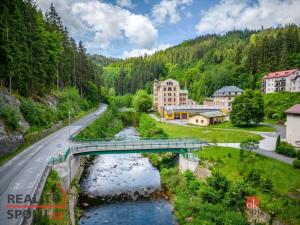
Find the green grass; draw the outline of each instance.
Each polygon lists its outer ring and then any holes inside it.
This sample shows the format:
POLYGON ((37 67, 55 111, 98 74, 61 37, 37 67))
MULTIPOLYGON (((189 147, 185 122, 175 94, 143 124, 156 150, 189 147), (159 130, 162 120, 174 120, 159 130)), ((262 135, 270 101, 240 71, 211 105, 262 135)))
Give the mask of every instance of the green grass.
POLYGON ((242 131, 229 130, 215 129, 209 128, 181 126, 179 125, 169 124, 160 122, 156 122, 158 125, 160 127, 166 132, 169 137, 174 138, 195 138, 210 142, 229 143, 239 143, 250 139, 259 141, 263 138, 260 135, 246 132, 242 131))
MULTIPOLYGON (((294 191, 296 189, 300 189, 300 170, 294 169, 292 166, 282 162, 263 156, 257 154, 258 160, 256 164, 256 168, 263 170, 265 176, 270 176, 272 180, 274 186, 274 190, 279 193, 285 195, 290 191, 294 191)), ((240 150, 232 148, 224 147, 210 147, 203 150, 194 152, 194 154, 201 158, 204 158, 215 161, 219 159, 223 160, 222 166, 220 168, 220 172, 226 176, 229 180, 234 181, 240 179, 242 179, 242 175, 240 173, 241 168, 240 157, 240 150), (231 158, 228 157, 228 154, 231 154, 231 158)))
POLYGON ((262 124, 247 126, 241 126, 243 127, 233 125, 230 121, 226 121, 226 122, 219 124, 214 125, 210 125, 209 128, 219 128, 230 129, 234 129, 248 131, 265 132, 273 132, 277 130, 273 127, 265 125, 260 125, 262 124))

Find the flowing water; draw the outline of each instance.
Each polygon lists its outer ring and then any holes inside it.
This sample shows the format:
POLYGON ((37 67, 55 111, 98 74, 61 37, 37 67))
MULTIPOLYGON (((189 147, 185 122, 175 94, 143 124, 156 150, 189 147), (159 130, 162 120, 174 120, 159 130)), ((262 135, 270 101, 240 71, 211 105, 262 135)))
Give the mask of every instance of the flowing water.
MULTIPOLYGON (((139 154, 116 154, 114 155, 101 155, 95 158, 92 164, 88 167, 85 175, 81 181, 81 191, 87 196, 92 199, 96 198, 105 199, 107 202, 85 209, 85 215, 80 219, 79 224, 92 225, 100 224, 113 225, 168 225, 177 224, 172 212, 172 207, 171 203, 162 198, 155 200, 147 198, 154 192, 160 190, 160 177, 159 172, 156 168, 152 166, 148 159, 143 157, 139 154), (108 201, 111 199, 120 199, 124 197, 128 200, 108 201)), ((115 138, 132 139, 139 138, 137 133, 134 128, 130 127, 118 133, 115 138)))

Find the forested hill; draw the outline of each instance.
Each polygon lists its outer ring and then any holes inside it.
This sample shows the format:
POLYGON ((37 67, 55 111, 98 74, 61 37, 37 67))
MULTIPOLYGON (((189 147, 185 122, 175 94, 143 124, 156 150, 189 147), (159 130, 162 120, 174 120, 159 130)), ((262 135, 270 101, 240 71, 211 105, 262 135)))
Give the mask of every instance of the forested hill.
POLYGON ((259 88, 259 80, 263 74, 272 71, 300 67, 300 28, 296 25, 288 25, 280 28, 257 31, 233 31, 221 36, 219 35, 211 35, 201 36, 194 39, 186 41, 179 45, 156 53, 151 56, 147 56, 119 61, 115 62, 104 68, 102 75, 106 87, 114 87, 119 94, 123 94, 129 92, 133 92, 137 89, 146 88, 150 93, 152 82, 156 78, 161 79, 169 77, 179 80, 182 86, 186 83, 191 94, 194 99, 200 101, 206 96, 210 96, 215 90, 225 85, 236 85, 242 88, 250 88, 254 89, 259 88))
POLYGON ((86 93, 88 80, 100 85, 99 74, 100 68, 88 58, 84 45, 81 41, 77 45, 75 41, 69 34, 67 29, 63 26, 62 22, 53 5, 49 6, 48 12, 44 15, 38 10, 33 1, 13 0, 1 0, 0 15, 0 86, 3 86, 23 96, 44 95, 48 94, 51 89, 57 88, 61 89, 70 86, 75 86, 81 91, 81 95, 86 93))

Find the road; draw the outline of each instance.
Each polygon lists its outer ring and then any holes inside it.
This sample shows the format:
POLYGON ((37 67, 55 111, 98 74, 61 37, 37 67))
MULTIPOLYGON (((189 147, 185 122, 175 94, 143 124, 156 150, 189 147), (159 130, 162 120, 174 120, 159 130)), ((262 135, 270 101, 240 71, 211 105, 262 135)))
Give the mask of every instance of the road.
POLYGON ((8 195, 12 195, 21 194, 24 200, 26 195, 33 196, 34 190, 44 171, 50 158, 58 152, 68 148, 72 144, 69 137, 85 127, 94 120, 102 113, 106 110, 107 106, 106 104, 101 104, 97 111, 92 113, 73 123, 72 123, 70 127, 65 127, 48 136, 29 147, 21 153, 1 167, 0 168, 0 193, 1 197, 0 200, 0 224, 7 225, 19 224, 22 220, 22 216, 12 219, 8 219, 8 212, 6 206, 8 202, 8 195))

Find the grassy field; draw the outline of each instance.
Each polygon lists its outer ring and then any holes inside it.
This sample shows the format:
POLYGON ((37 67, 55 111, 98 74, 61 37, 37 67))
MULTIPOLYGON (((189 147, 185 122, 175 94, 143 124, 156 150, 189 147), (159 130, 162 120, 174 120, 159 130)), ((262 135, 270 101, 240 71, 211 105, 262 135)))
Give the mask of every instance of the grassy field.
POLYGON ((275 128, 270 126, 264 125, 258 124, 260 125, 254 125, 245 127, 241 127, 235 126, 229 121, 223 123, 214 125, 210 125, 209 128, 218 128, 233 129, 249 131, 266 132, 274 132, 276 130, 275 128))
POLYGON ((241 131, 230 130, 214 129, 210 128, 192 127, 183 126, 171 124, 164 123, 160 122, 156 122, 158 125, 160 127, 166 132, 169 137, 174 138, 195 138, 210 142, 229 143, 239 143, 243 141, 251 139, 254 140, 260 141, 263 138, 259 135, 255 134, 241 131))
MULTIPOLYGON (((265 175, 270 177, 272 181, 274 186, 274 190, 279 193, 286 195, 290 191, 292 191, 296 189, 300 189, 300 170, 294 169, 292 166, 276 160, 263 156, 257 154, 256 156, 258 160, 255 165, 257 168, 262 170, 265 175)), ((242 175, 240 173, 241 169, 240 156, 240 150, 232 148, 222 147, 210 147, 200 151, 194 152, 194 154, 201 158, 205 158, 209 160, 216 161, 221 158, 223 162, 220 168, 220 172, 226 176, 229 180, 233 181, 238 179, 242 179, 242 175), (228 157, 229 153, 231 157, 228 157)))
POLYGON ((215 163, 212 169, 218 171, 226 177, 230 182, 242 181, 246 182, 248 173, 253 169, 260 170, 261 181, 267 178, 271 179, 273 187, 271 192, 266 192, 260 187, 252 186, 252 195, 258 196, 260 207, 263 211, 270 212, 274 212, 277 218, 289 224, 293 225, 300 224, 300 207, 299 203, 300 197, 300 170, 295 169, 290 165, 284 163, 273 159, 249 152, 244 152, 245 156, 243 161, 240 160, 240 150, 232 148, 220 147, 210 147, 200 151, 194 152, 198 157, 215 163))

